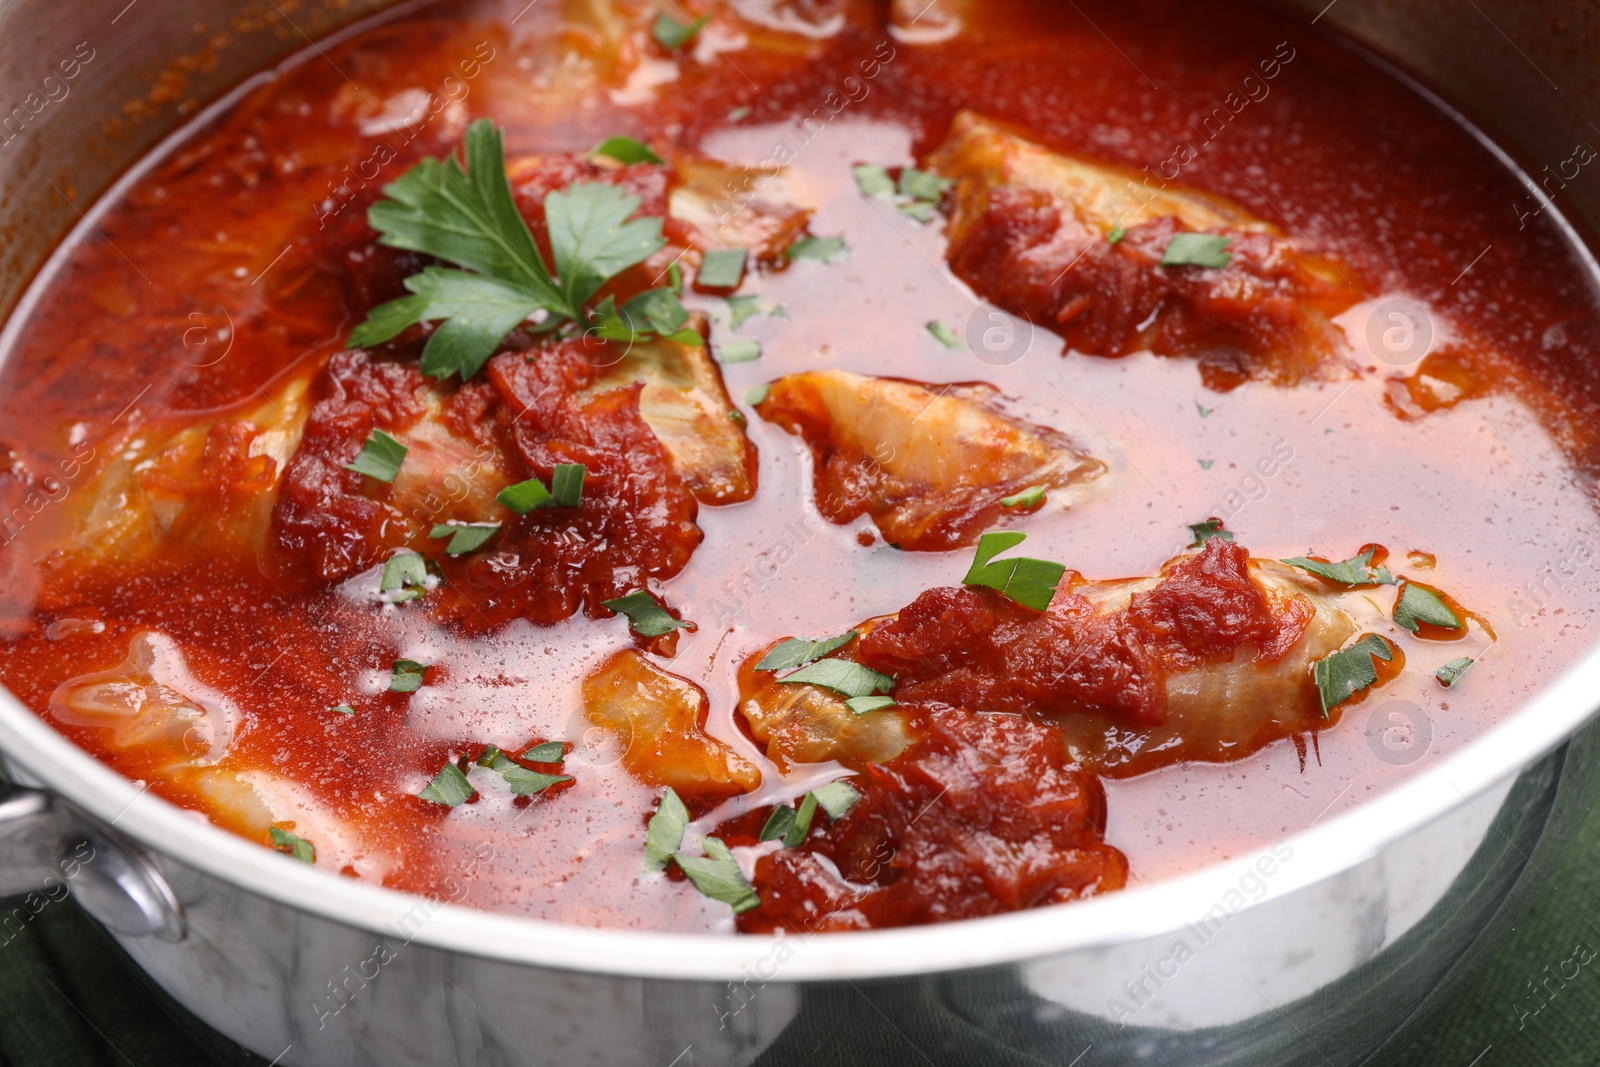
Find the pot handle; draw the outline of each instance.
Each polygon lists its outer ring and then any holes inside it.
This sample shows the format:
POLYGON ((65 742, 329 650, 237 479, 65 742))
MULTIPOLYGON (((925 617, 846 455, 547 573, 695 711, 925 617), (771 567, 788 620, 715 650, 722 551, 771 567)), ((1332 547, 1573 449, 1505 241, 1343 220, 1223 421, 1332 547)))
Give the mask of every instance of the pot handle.
POLYGON ((26 895, 25 906, 36 913, 45 901, 61 899, 70 889, 84 909, 114 933, 135 937, 151 936, 168 941, 181 941, 187 933, 182 906, 163 875, 139 847, 112 831, 72 817, 49 793, 0 781, 0 896, 26 895))

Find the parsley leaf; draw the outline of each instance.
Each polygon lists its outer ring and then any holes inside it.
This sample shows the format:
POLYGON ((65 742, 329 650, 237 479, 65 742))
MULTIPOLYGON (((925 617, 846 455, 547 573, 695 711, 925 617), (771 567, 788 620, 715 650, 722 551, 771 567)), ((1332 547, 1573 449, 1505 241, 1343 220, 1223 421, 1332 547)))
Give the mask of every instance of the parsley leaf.
POLYGON ((786 257, 791 261, 803 259, 812 259, 827 262, 833 262, 847 255, 848 247, 844 239, 838 236, 828 237, 807 236, 795 242, 786 249, 786 257))
POLYGON ((513 792, 520 796, 534 795, 554 785, 575 780, 571 776, 546 774, 528 769, 510 759, 498 748, 490 746, 477 763, 501 775, 513 792))
POLYGON ((1002 498, 1000 502, 1003 508, 1031 508, 1043 501, 1047 492, 1044 486, 1036 485, 1027 488, 1015 494, 1002 498))
POLYGON ((500 523, 448 523, 434 526, 430 532, 430 538, 450 537, 450 541, 445 549, 445 554, 453 557, 469 554, 482 548, 501 528, 500 523))
POLYGON ((625 136, 613 136, 602 141, 589 151, 588 157, 604 156, 626 165, 643 162, 662 164, 663 159, 642 142, 634 138, 625 136))
POLYGON ((883 197, 892 195, 895 191, 895 184, 885 168, 876 164, 862 164, 851 169, 862 195, 869 197, 883 197))
MULTIPOLYGON (((373 309, 348 337, 350 347, 383 343, 415 323, 443 320, 427 339, 422 356, 422 372, 437 378, 475 375, 511 330, 539 310, 548 311, 557 327, 563 319, 582 320, 584 304, 613 276, 645 259, 664 246, 660 218, 631 219, 641 200, 616 186, 589 181, 548 193, 543 201, 556 273, 546 265, 525 220, 517 210, 507 175, 502 135, 490 120, 477 120, 466 130, 464 169, 455 156, 425 159, 384 189, 386 197, 369 208, 368 219, 383 244, 426 254, 463 269, 431 266, 404 280, 410 294, 373 309)), ((628 138, 614 138, 596 147, 596 153, 630 155, 649 150, 628 138)))
POLYGON ((880 691, 887 693, 894 687, 895 679, 849 660, 839 659, 823 659, 810 664, 778 680, 781 684, 808 684, 832 690, 847 698, 864 697, 880 691))
POLYGON ((762 354, 762 346, 758 340, 739 340, 718 343, 714 349, 717 360, 720 364, 727 365, 758 360, 762 354))
POLYGON ((860 799, 859 793, 845 781, 835 781, 805 794, 797 810, 781 803, 774 809, 760 832, 759 839, 763 841, 782 839, 785 848, 795 848, 803 844, 809 832, 815 813, 819 806, 828 813, 830 820, 836 820, 848 813, 860 799))
POLYGON ((1200 523, 1189 524, 1187 528, 1191 531, 1192 539, 1191 544, 1187 547, 1194 548, 1203 547, 1210 539, 1217 538, 1231 543, 1234 539, 1233 533, 1223 528, 1223 520, 1216 518, 1209 518, 1200 523))
POLYGON ((687 24, 680 23, 664 12, 658 15, 652 30, 652 36, 656 42, 669 51, 677 50, 690 42, 711 19, 711 15, 705 15, 687 24))
POLYGON ((383 602, 392 604, 414 600, 423 596, 427 574, 424 560, 417 552, 403 549, 386 561, 381 575, 379 591, 383 602))
POLYGON ((1395 584, 1395 579, 1385 566, 1371 566, 1376 549, 1369 547, 1356 556, 1337 563, 1331 563, 1312 559, 1303 556, 1280 560, 1286 564, 1299 568, 1326 580, 1349 586, 1380 584, 1395 584))
POLYGON ((1066 568, 1058 563, 1025 557, 994 561, 995 556, 1022 543, 1028 536, 1020 531, 984 533, 980 538, 973 562, 962 584, 989 587, 1018 603, 1038 611, 1046 611, 1066 568))
POLYGON ((355 710, 352 706, 345 704, 340 704, 332 707, 328 709, 330 712, 347 716, 354 716, 355 710))
POLYGON ((699 891, 707 897, 729 904, 736 915, 758 906, 762 901, 743 874, 731 852, 721 840, 715 837, 706 837, 703 842, 706 857, 697 857, 681 853, 674 854, 673 859, 699 891))
POLYGON ((393 662, 391 680, 388 691, 403 693, 412 693, 418 690, 423 683, 427 665, 406 659, 401 659, 393 662))
POLYGON ((1378 679, 1374 658, 1392 662, 1393 654, 1391 648, 1380 636, 1368 633, 1350 647, 1336 651, 1316 662, 1313 667, 1313 677, 1318 689, 1322 712, 1325 718, 1329 718, 1331 709, 1358 691, 1374 685, 1378 679))
POLYGON ((750 389, 746 394, 745 399, 746 403, 754 407, 758 407, 765 402, 770 392, 770 383, 764 383, 750 389))
POLYGON ((694 623, 674 618, 653 595, 646 590, 640 590, 619 598, 602 601, 603 606, 627 617, 631 631, 646 637, 657 637, 680 628, 695 629, 694 623))
POLYGON ((1226 249, 1233 239, 1226 236, 1186 232, 1173 235, 1160 260, 1162 266, 1192 265, 1210 268, 1224 268, 1231 262, 1232 256, 1226 249))
POLYGON ((945 191, 954 185, 954 181, 913 167, 906 167, 901 171, 898 183, 898 190, 902 195, 921 201, 936 202, 941 198, 945 191))
POLYGON ((935 320, 926 323, 926 330, 947 349, 956 350, 964 347, 964 342, 955 331, 941 321, 935 320))
POLYGON ((849 643, 859 634, 856 630, 852 629, 838 636, 813 640, 790 638, 783 641, 770 650, 757 664, 754 669, 758 671, 773 671, 802 666, 819 659, 849 643))
POLYGON ((1437 669, 1434 676, 1447 688, 1453 688, 1472 667, 1475 661, 1469 657, 1460 657, 1449 662, 1437 669))
POLYGON ((470 799, 476 792, 467 777, 455 763, 447 762, 428 784, 416 795, 421 799, 452 808, 470 799))
POLYGON ((560 764, 564 762, 565 747, 562 741, 550 741, 533 746, 521 754, 520 758, 531 762, 560 764))
POLYGON ((688 810, 672 788, 668 787, 659 802, 657 809, 647 824, 644 871, 663 871, 667 864, 679 847, 690 819, 688 810))
POLYGON ((365 441, 357 457, 343 468, 391 484, 397 475, 408 452, 409 448, 381 429, 374 429, 365 441))
POLYGON ((845 702, 846 706, 855 714, 860 715, 895 705, 896 701, 892 697, 868 695, 848 698, 845 702))
POLYGON ((577 506, 581 501, 581 495, 586 469, 584 464, 559 464, 553 469, 551 490, 547 490, 542 482, 536 477, 505 487, 496 497, 496 501, 521 516, 535 509, 560 506, 565 507, 577 506))
POLYGON ((709 288, 736 288, 742 280, 746 267, 748 252, 743 248, 732 248, 706 251, 703 255, 702 262, 696 277, 696 284, 709 288))
POLYGON ((310 865, 315 865, 315 848, 312 843, 294 834, 275 827, 269 827, 269 834, 274 849, 292 856, 301 862, 310 865))
POLYGON ((1121 241, 1126 235, 1127 231, 1125 227, 1119 221, 1107 235, 1108 244, 1115 245, 1121 241))
POLYGON ((733 295, 726 298, 729 311, 731 329, 737 330, 745 321, 754 316, 762 313, 762 299, 759 295, 749 294, 747 295, 733 295))
POLYGON ((1392 617, 1395 623, 1414 633, 1419 632, 1421 624, 1425 624, 1449 630, 1461 630, 1465 628, 1462 621, 1437 592, 1406 579, 1392 613, 1392 617))

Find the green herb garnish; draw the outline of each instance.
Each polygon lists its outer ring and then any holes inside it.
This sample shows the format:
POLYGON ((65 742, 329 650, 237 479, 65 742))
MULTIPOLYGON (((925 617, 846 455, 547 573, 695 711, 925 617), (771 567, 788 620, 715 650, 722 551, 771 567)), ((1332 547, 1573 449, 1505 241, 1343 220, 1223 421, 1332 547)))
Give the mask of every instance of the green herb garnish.
POLYGON ((925 325, 928 332, 946 348, 953 350, 957 350, 964 347, 964 342, 954 330, 939 320, 932 320, 925 325))
POLYGON ((742 872, 728 847, 717 837, 705 837, 703 846, 706 856, 698 857, 681 853, 674 854, 673 859, 698 890, 707 897, 729 904, 735 914, 739 914, 761 904, 760 898, 742 872))
POLYGON ((765 383, 751 388, 746 394, 745 399, 746 403, 754 407, 760 405, 765 402, 770 392, 770 383, 765 383))
POLYGON ((1038 611, 1046 611, 1066 568, 1058 563, 1025 557, 996 561, 994 557, 1022 543, 1028 536, 1018 531, 985 533, 980 538, 973 562, 962 583, 992 588, 1016 602, 1038 611))
POLYGON ((1323 562, 1303 556, 1280 560, 1286 564, 1299 568, 1326 580, 1348 586, 1380 584, 1395 584, 1395 579, 1385 566, 1371 566, 1376 549, 1369 547, 1356 556, 1337 563, 1323 562))
POLYGON ((668 51, 674 51, 683 47, 691 41, 711 19, 711 15, 705 15, 687 24, 679 22, 664 12, 659 14, 651 32, 655 41, 668 51))
POLYGON ((561 741, 551 741, 535 745, 522 753, 520 758, 531 762, 557 764, 564 762, 565 745, 561 741))
POLYGON ((301 862, 310 865, 315 865, 315 848, 312 843, 294 834, 275 827, 269 827, 269 834, 273 847, 277 850, 292 856, 301 862))
POLYGON ((603 606, 627 617, 630 628, 633 632, 645 637, 657 637, 681 628, 695 630, 695 624, 674 618, 652 594, 645 590, 640 590, 619 598, 602 601, 603 606))
POLYGON ((858 635, 857 630, 851 629, 838 636, 814 640, 795 638, 786 639, 770 650, 757 664, 754 669, 758 671, 773 671, 802 666, 817 660, 846 645, 858 635))
POLYGON ((644 871, 660 871, 664 869, 682 843, 684 833, 690 820, 688 810, 672 788, 667 787, 647 825, 644 867, 644 871))
POLYGON ((762 354, 762 346, 758 340, 739 340, 718 343, 713 349, 719 364, 728 365, 758 360, 762 354))
POLYGON ((1203 522, 1195 524, 1189 524, 1187 528, 1191 531, 1192 539, 1191 544, 1187 547, 1194 548, 1203 547, 1207 542, 1214 538, 1229 542, 1235 540, 1232 532, 1224 529, 1222 520, 1217 518, 1209 518, 1203 522))
POLYGON ((469 554, 482 548, 501 528, 499 523, 475 523, 471 524, 452 523, 433 526, 429 538, 440 538, 449 537, 450 541, 445 548, 445 554, 453 557, 469 554))
POLYGON ((1121 241, 1126 235, 1127 231, 1125 227, 1119 222, 1114 227, 1107 236, 1108 244, 1115 245, 1121 241))
POLYGON ((574 780, 571 776, 546 774, 528 769, 515 762, 493 745, 477 760, 478 764, 501 775, 513 792, 520 796, 534 795, 557 784, 574 780))
POLYGON ((1447 688, 1453 688, 1459 681, 1472 667, 1475 661, 1469 657, 1460 657, 1449 662, 1440 667, 1435 673, 1436 678, 1447 688))
POLYGON ((812 663, 778 680, 781 684, 807 684, 831 690, 849 698, 869 696, 880 691, 886 693, 893 689, 895 679, 849 660, 837 659, 823 659, 812 663))
POLYGON ((585 473, 585 464, 559 464, 554 467, 550 491, 537 477, 507 487, 497 494, 496 501, 520 515, 524 515, 535 509, 560 506, 565 507, 577 506, 580 502, 585 473))
POLYGON ((1174 235, 1166 248, 1160 261, 1162 266, 1192 265, 1210 268, 1225 268, 1231 261, 1232 255, 1226 251, 1233 239, 1225 236, 1199 233, 1179 233, 1174 235))
POLYGON ((389 691, 403 693, 413 693, 419 689, 423 683, 427 666, 412 660, 402 659, 393 662, 391 681, 388 687, 389 691))
POLYGON ((1332 709, 1358 691, 1374 685, 1378 679, 1375 659, 1392 662, 1393 654, 1391 648, 1382 638, 1374 634, 1366 634, 1353 645, 1330 654, 1314 664, 1313 673, 1324 717, 1329 718, 1332 709))
POLYGON ((701 265, 696 277, 697 284, 709 288, 736 288, 742 280, 745 270, 748 254, 745 248, 710 250, 704 253, 701 265))
POLYGON ((785 848, 798 848, 807 837, 815 812, 819 806, 835 821, 842 817, 860 800, 859 793, 845 781, 837 781, 823 786, 805 795, 797 809, 781 804, 776 807, 760 832, 759 839, 763 841, 782 839, 785 848))
POLYGON ((893 195, 895 191, 895 183, 884 167, 874 164, 862 164, 851 169, 862 195, 869 197, 884 197, 893 195))
POLYGON ((409 450, 406 446, 381 429, 374 429, 364 442, 358 455, 351 463, 345 464, 344 468, 385 483, 393 483, 409 450))
POLYGON ((1392 613, 1392 618, 1396 624, 1414 633, 1418 632, 1423 624, 1451 630, 1464 630, 1464 623, 1436 592, 1406 579, 1392 613))
POLYGON ((516 208, 506 171, 502 135, 492 121, 483 118, 467 128, 464 169, 455 156, 424 159, 383 190, 387 196, 370 207, 367 219, 385 245, 428 254, 463 269, 429 266, 403 282, 410 295, 376 307, 348 338, 351 347, 384 343, 415 323, 443 320, 426 341, 421 360, 422 373, 441 379, 459 373, 464 380, 476 374, 511 330, 541 309, 554 327, 569 319, 585 326, 584 304, 612 277, 662 249, 661 218, 631 219, 641 200, 616 186, 594 182, 576 183, 543 199, 555 272, 546 265, 527 224, 516 208))
POLYGON ((386 603, 394 604, 418 599, 424 595, 427 574, 425 561, 417 552, 402 549, 386 561, 381 574, 379 591, 381 599, 386 603))
POLYGON ((428 784, 416 795, 420 798, 447 807, 452 808, 470 799, 476 792, 467 777, 455 763, 447 762, 428 784))
POLYGON ((616 136, 605 139, 587 153, 590 158, 601 156, 609 158, 626 165, 643 162, 661 164, 665 161, 645 144, 637 139, 626 136, 616 136))
POLYGON ((345 704, 340 704, 332 707, 328 709, 330 712, 347 716, 354 716, 355 710, 352 706, 345 704))
POLYGON ((854 713, 859 715, 896 705, 896 701, 892 697, 878 695, 880 696, 862 696, 849 698, 845 702, 846 706, 854 713))
POLYGON ((847 254, 848 248, 844 238, 838 236, 826 237, 807 236, 797 241, 786 249, 786 257, 790 260, 811 259, 826 262, 833 262, 847 254))
POLYGON ((1031 508, 1038 504, 1045 499, 1047 491, 1043 485, 1036 485, 1027 488, 1015 494, 1002 498, 1000 502, 1004 508, 1031 508))

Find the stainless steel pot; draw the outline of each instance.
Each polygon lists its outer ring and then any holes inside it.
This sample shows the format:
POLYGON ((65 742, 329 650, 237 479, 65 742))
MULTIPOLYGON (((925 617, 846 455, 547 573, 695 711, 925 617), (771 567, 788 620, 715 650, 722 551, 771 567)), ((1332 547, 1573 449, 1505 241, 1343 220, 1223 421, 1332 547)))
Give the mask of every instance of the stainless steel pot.
MULTIPOLYGON (((817 937, 717 938, 588 930, 472 911, 301 868, 181 812, 97 763, 0 690, 0 751, 17 784, 0 792, 0 892, 34 892, 0 923, 0 940, 70 889, 149 975, 203 1021, 280 1065, 585 1062, 612 1065, 812 1062, 814 1048, 851 1049, 836 1060, 924 1063, 1352 1064, 1371 1055, 1447 992, 1513 918, 1589 803, 1600 775, 1600 731, 1582 728, 1600 701, 1600 652, 1594 653, 1479 741, 1368 804, 1317 824, 1267 852, 1086 903, 939 927, 817 937)), ((95 0, 79 5, 3 0, 0 18, 0 306, 8 311, 56 239, 125 166, 221 90, 375 4, 192 0, 179 11, 156 0, 95 0)), ((1526 161, 1563 160, 1600 110, 1600 66, 1593 55, 1600 13, 1547 0, 1480 0, 1466 8, 1439 0, 1294 0, 1306 20, 1342 30, 1462 102, 1501 143, 1526 161)), ((1572 216, 1600 220, 1600 197, 1592 183, 1565 189, 1572 216)))

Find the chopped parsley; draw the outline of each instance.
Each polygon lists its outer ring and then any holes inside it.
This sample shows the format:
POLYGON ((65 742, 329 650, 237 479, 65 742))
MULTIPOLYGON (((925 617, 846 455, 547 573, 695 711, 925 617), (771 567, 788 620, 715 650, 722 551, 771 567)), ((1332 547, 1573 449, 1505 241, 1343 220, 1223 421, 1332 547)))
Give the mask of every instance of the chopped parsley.
POLYGON ((762 298, 756 294, 729 296, 726 301, 728 305, 731 329, 737 330, 748 319, 762 313, 762 298))
POLYGON ((677 343, 698 346, 704 344, 704 338, 690 324, 690 316, 671 285, 645 291, 628 300, 618 309, 614 296, 608 296, 593 309, 590 330, 602 339, 630 344, 650 341, 658 336, 677 343))
POLYGON ((347 704, 340 704, 327 709, 332 713, 348 716, 353 716, 356 710, 351 706, 347 704))
POLYGON ((927 331, 947 349, 956 350, 964 347, 964 341, 948 326, 939 320, 932 320, 926 324, 927 331))
POLYGON ((532 762, 558 764, 564 762, 565 747, 562 741, 549 741, 531 747, 522 753, 520 758, 532 762))
POLYGON ((731 852, 721 840, 712 835, 703 840, 704 858, 676 852, 673 859, 695 887, 705 896, 728 904, 737 915, 761 904, 759 897, 739 867, 731 852))
POLYGON ((402 659, 394 661, 392 668, 392 675, 388 690, 392 692, 407 693, 414 693, 422 686, 427 666, 412 660, 402 659))
POLYGON ((705 15, 687 24, 679 22, 663 11, 658 17, 652 29, 651 34, 655 41, 668 51, 674 51, 687 45, 711 19, 711 15, 705 15))
POLYGON ((434 526, 429 534, 431 538, 451 538, 445 549, 445 554, 452 557, 469 554, 482 548, 501 528, 500 523, 475 523, 469 524, 451 523, 434 526))
POLYGON ((381 573, 379 591, 381 599, 386 603, 394 604, 418 599, 424 595, 427 575, 425 561, 418 553, 408 550, 401 550, 387 560, 381 573))
POLYGON ((862 164, 851 169, 862 195, 869 197, 891 197, 895 191, 895 183, 883 166, 875 164, 862 164))
POLYGON ((1193 539, 1188 547, 1195 548, 1203 547, 1207 542, 1214 538, 1230 542, 1234 540, 1233 533, 1223 528, 1223 520, 1214 517, 1207 519, 1200 523, 1187 525, 1193 539))
POLYGON ((1047 489, 1041 485, 1033 485, 1015 494, 1002 498, 1000 502, 1003 508, 1031 508, 1043 501, 1046 497, 1047 489))
POLYGON ((405 445, 381 429, 374 429, 364 442, 358 455, 351 463, 345 464, 344 468, 385 483, 393 483, 409 450, 405 445))
POLYGON ((716 249, 705 252, 696 279, 697 284, 709 288, 735 288, 741 283, 746 267, 748 252, 745 248, 716 249))
POLYGON ((447 762, 428 784, 416 795, 420 798, 446 807, 453 808, 470 799, 476 792, 465 774, 454 762, 447 762))
POLYGON ((860 715, 895 705, 896 701, 891 697, 879 695, 875 696, 870 695, 849 698, 845 702, 846 706, 855 714, 860 715))
POLYGON ((662 871, 681 845, 684 833, 690 820, 688 810, 672 788, 668 787, 659 802, 657 809, 647 824, 644 867, 645 871, 662 871))
POLYGON ((1200 417, 1203 418, 1207 418, 1213 413, 1214 409, 1204 407, 1196 400, 1195 406, 1200 417))
POLYGON ((646 590, 640 590, 619 598, 602 601, 603 606, 627 617, 630 629, 635 633, 645 637, 657 637, 681 628, 695 629, 694 623, 674 618, 654 596, 646 590))
POLYGON ((1393 622, 1414 633, 1419 632, 1421 625, 1425 624, 1449 630, 1463 630, 1464 625, 1461 619, 1444 601, 1438 593, 1406 579, 1392 613, 1393 622))
POLYGON ((269 833, 273 848, 292 856, 301 862, 310 865, 315 865, 315 846, 305 839, 276 827, 269 827, 269 833))
POLYGON ((1380 636, 1368 633, 1350 647, 1333 652, 1313 665, 1313 677, 1318 689, 1322 712, 1325 718, 1330 718, 1330 710, 1357 692, 1377 683, 1376 659, 1391 662, 1394 654, 1389 646, 1380 636))
POLYGON ((1107 235, 1108 244, 1115 245, 1121 241, 1125 236, 1128 230, 1119 221, 1107 235))
POLYGON ((1337 563, 1321 561, 1302 556, 1280 560, 1286 564, 1299 568, 1326 580, 1348 586, 1383 584, 1395 584, 1395 579, 1385 566, 1372 566, 1375 549, 1369 546, 1356 556, 1337 563))
POLYGON ((741 121, 752 113, 752 109, 748 106, 739 106, 731 110, 727 116, 727 121, 731 123, 737 123, 741 121))
POLYGON ((752 406, 758 406, 765 402, 770 392, 770 383, 765 383, 750 389, 746 394, 745 399, 746 403, 752 406))
POLYGON ((582 488, 586 470, 584 464, 557 464, 553 471, 550 490, 536 477, 507 487, 497 494, 496 501, 521 516, 537 508, 577 506, 581 501, 582 488))
POLYGON ((838 236, 826 237, 807 236, 795 242, 786 249, 786 257, 791 261, 810 259, 826 262, 833 262, 845 256, 849 249, 843 237, 838 236))
POLYGON ((1226 250, 1233 239, 1227 236, 1188 232, 1175 234, 1167 246, 1160 261, 1162 266, 1190 265, 1211 268, 1227 267, 1233 257, 1226 250))
POLYGON ((980 538, 972 565, 963 580, 963 584, 993 588, 1013 601, 1038 611, 1046 610, 1065 571, 1065 566, 1054 562, 1024 557, 995 561, 994 557, 1022 543, 1028 536, 1019 531, 985 533, 980 538))
POLYGON ((422 373, 442 379, 458 373, 465 380, 478 372, 511 330, 540 310, 548 314, 541 327, 557 328, 570 320, 581 329, 589 326, 583 307, 610 278, 646 259, 664 246, 659 218, 630 219, 642 202, 619 186, 583 181, 545 195, 544 206, 555 272, 547 266, 527 224, 515 204, 507 174, 502 134, 492 121, 482 118, 468 128, 465 139, 465 169, 455 156, 424 159, 384 189, 385 197, 369 208, 368 223, 381 234, 379 243, 432 256, 462 269, 431 265, 403 281, 410 295, 377 306, 349 336, 350 347, 382 344, 416 323, 440 321, 422 349, 422 373))
POLYGON ((1472 667, 1475 661, 1469 657, 1461 657, 1448 662, 1436 670, 1435 677, 1447 688, 1453 688, 1472 667))
POLYGON ((773 671, 802 666, 817 660, 846 645, 858 635, 857 630, 851 629, 838 636, 813 640, 790 638, 783 641, 769 651, 757 664, 754 669, 758 671, 773 671))
POLYGON ((589 157, 603 156, 624 164, 631 164, 643 162, 662 164, 664 160, 640 140, 626 136, 613 136, 602 141, 587 153, 589 157))
POLYGON ((1202 470, 1210 470, 1214 464, 1215 460, 1202 459, 1197 461, 1202 470))
POLYGON ((815 813, 819 806, 835 821, 847 814, 860 799, 859 793, 845 781, 835 781, 806 794, 797 809, 781 804, 776 807, 760 832, 759 839, 765 841, 782 839, 785 848, 795 848, 802 844, 808 835, 815 813))
POLYGON ((893 689, 895 679, 849 660, 837 659, 823 659, 812 663, 778 680, 781 684, 807 684, 832 690, 847 698, 865 697, 880 691, 886 693, 893 689))
POLYGON ((668 267, 667 272, 668 286, 675 295, 682 296, 682 269, 678 261, 674 260, 668 267))
POLYGON ((719 363, 726 365, 758 360, 762 354, 762 346, 758 340, 749 339, 733 341, 720 342, 713 348, 719 363))
POLYGON ((906 167, 901 171, 898 183, 898 193, 915 201, 935 203, 940 200, 946 190, 955 185, 954 181, 913 167, 906 167))
POLYGON ((494 746, 490 746, 477 762, 481 766, 500 774, 512 791, 520 796, 534 795, 556 784, 573 781, 572 776, 547 774, 528 769, 515 762, 494 746))

